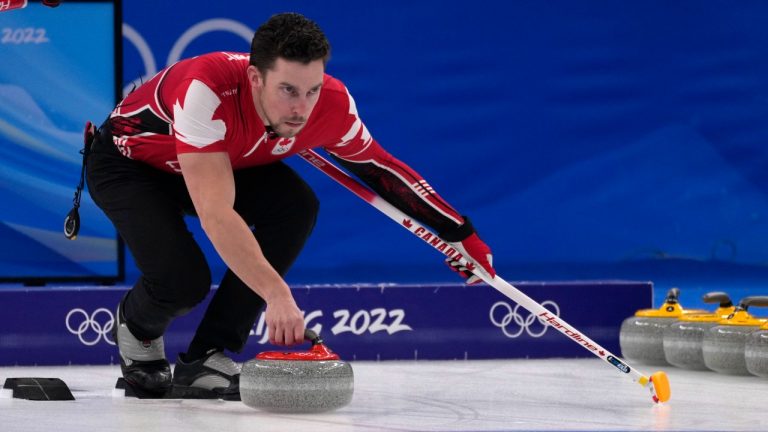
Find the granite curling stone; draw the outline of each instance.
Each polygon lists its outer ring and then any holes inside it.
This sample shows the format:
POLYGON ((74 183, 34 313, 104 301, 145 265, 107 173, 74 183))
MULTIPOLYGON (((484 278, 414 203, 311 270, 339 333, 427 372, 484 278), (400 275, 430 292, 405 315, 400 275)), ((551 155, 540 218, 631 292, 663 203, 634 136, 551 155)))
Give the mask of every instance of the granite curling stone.
POLYGON ((624 320, 620 330, 620 346, 623 357, 629 360, 654 365, 662 365, 667 364, 663 347, 663 330, 685 313, 707 313, 703 310, 696 310, 686 311, 678 301, 680 289, 672 288, 668 292, 664 302, 659 309, 646 309, 638 310, 635 315, 624 320))
POLYGON ((705 332, 711 328, 717 326, 719 321, 723 320, 733 312, 735 308, 729 296, 723 292, 712 292, 704 295, 702 299, 706 304, 719 303, 719 307, 712 313, 699 314, 695 313, 683 314, 678 321, 673 322, 663 330, 663 350, 667 362, 677 367, 693 370, 707 370, 703 357, 702 345, 705 332))
POLYGON ((768 321, 757 330, 748 335, 745 345, 745 361, 748 372, 759 377, 768 378, 768 321))
POLYGON ((258 354, 255 358, 244 363, 241 373, 240 382, 241 399, 248 406, 270 412, 291 413, 315 413, 338 409, 348 404, 352 399, 354 387, 353 372, 351 366, 325 346, 317 334, 307 328, 304 338, 312 342, 310 351, 288 352, 265 352, 258 354))
POLYGON ((749 375, 746 365, 745 354, 747 336, 761 327, 768 320, 756 318, 749 314, 748 310, 750 306, 768 307, 768 296, 755 296, 743 298, 732 314, 705 333, 702 346, 705 365, 710 369, 720 373, 736 375, 749 375))

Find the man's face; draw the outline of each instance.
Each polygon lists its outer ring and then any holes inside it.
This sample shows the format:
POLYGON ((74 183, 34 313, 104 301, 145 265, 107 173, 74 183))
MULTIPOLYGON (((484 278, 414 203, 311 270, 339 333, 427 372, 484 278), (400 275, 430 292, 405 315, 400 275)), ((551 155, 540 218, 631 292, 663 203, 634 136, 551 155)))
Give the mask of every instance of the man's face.
POLYGON ((319 98, 324 72, 323 60, 316 60, 306 64, 278 58, 273 67, 262 75, 255 66, 248 66, 248 73, 255 106, 259 115, 266 125, 271 125, 274 131, 281 137, 292 137, 296 135, 302 130, 319 98))

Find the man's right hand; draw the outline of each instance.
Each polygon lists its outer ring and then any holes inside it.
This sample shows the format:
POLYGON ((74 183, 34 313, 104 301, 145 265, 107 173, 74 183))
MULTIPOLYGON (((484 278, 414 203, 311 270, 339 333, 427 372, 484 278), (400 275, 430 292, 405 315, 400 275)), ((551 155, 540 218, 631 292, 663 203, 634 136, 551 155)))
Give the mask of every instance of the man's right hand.
POLYGON ((209 153, 182 153, 177 157, 191 198, 204 230, 225 263, 240 279, 267 302, 266 320, 270 342, 277 345, 291 345, 303 342, 304 332, 304 323, 302 314, 296 305, 288 286, 265 258, 255 237, 243 219, 233 208, 235 200, 235 182, 229 155, 225 152, 213 152, 209 153))
POLYGON ((304 332, 305 328, 303 315, 292 298, 284 298, 268 302, 266 309, 265 316, 270 342, 275 345, 292 345, 304 342, 304 332))

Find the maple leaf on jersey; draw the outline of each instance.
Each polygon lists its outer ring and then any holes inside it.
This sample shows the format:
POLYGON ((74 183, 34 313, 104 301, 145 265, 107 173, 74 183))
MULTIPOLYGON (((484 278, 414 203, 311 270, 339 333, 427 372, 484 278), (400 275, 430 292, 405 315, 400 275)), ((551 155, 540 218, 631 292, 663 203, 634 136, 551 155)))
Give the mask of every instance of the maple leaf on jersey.
POLYGON ((173 107, 174 115, 174 126, 176 138, 185 143, 198 148, 202 148, 213 143, 224 139, 226 131, 226 125, 223 120, 214 120, 213 116, 221 101, 215 93, 205 84, 197 80, 192 80, 184 98, 183 106, 177 100, 173 107))

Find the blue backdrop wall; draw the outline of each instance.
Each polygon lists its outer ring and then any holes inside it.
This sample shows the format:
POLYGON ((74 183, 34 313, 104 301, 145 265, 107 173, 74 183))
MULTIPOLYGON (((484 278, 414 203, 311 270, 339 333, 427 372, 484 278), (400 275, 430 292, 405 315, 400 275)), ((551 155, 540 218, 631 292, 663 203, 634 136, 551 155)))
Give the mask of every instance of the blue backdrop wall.
MULTIPOLYGON (((624 1, 487 1, 470 5, 464 2, 390 0, 386 2, 308 1, 270 1, 166 2, 124 0, 124 75, 126 88, 178 59, 214 50, 248 50, 251 32, 272 14, 292 9, 313 18, 324 28, 334 49, 328 72, 346 82, 370 131, 388 150, 417 169, 450 202, 469 216, 494 251, 496 265, 508 279, 565 279, 619 277, 665 280, 695 276, 762 280, 766 276, 768 225, 768 153, 765 143, 768 133, 768 3, 761 1, 624 1)), ((292 163, 311 183, 323 203, 317 230, 288 278, 290 282, 389 281, 453 281, 437 254, 299 160, 292 163)), ((128 265, 129 280, 136 276, 128 265)), ((222 264, 213 258, 218 273, 222 264)))

